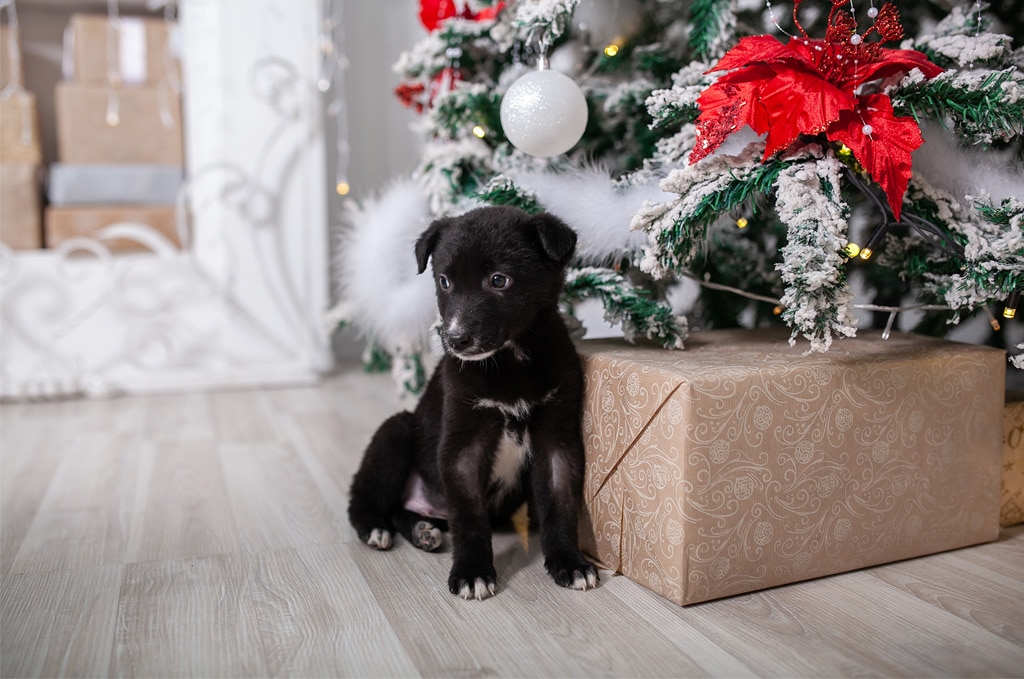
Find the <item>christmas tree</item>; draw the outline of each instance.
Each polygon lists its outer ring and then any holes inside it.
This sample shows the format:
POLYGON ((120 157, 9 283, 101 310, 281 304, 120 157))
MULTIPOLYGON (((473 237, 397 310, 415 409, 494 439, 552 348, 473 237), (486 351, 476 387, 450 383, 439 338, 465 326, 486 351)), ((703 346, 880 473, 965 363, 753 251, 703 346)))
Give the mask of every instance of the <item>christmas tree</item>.
MULTIPOLYGON (((559 215, 580 233, 580 245, 564 291, 567 312, 582 299, 596 297, 628 338, 645 337, 672 349, 682 347, 688 327, 785 324, 817 351, 871 323, 890 329, 897 312, 916 309, 921 320, 913 330, 939 335, 967 316, 986 315, 995 331, 1012 316, 1024 281, 1024 89, 1021 11, 1014 2, 949 4, 926 0, 875 5, 873 0, 798 0, 790 5, 762 0, 520 0, 509 2, 422 0, 420 17, 429 33, 395 64, 403 79, 397 98, 418 111, 424 150, 416 176, 391 192, 409 194, 397 216, 391 194, 361 207, 352 217, 351 260, 342 263, 343 317, 366 331, 380 354, 397 358, 414 389, 431 319, 429 309, 381 320, 382 304, 355 283, 370 252, 401 247, 392 236, 367 234, 398 218, 409 224, 406 242, 430 219, 484 204, 509 204, 559 215)), ((429 300, 433 289, 417 281, 416 300, 429 300)), ((406 247, 395 266, 409 266, 406 247)))

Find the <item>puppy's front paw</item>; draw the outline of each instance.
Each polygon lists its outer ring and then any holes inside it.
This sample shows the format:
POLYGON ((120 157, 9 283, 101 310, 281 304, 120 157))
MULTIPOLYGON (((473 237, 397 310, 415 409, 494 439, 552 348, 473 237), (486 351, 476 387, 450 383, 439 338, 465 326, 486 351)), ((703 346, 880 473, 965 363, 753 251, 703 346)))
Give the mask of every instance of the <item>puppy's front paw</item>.
POLYGON ((389 530, 380 528, 374 528, 362 540, 368 545, 382 551, 388 549, 392 546, 393 542, 392 534, 389 530))
POLYGON ((496 591, 496 575, 492 566, 487 573, 472 573, 467 570, 453 568, 449 578, 449 592, 467 600, 472 599, 482 600, 494 595, 496 591))
POLYGON ((596 588, 599 577, 596 567, 585 560, 580 556, 575 557, 553 557, 545 560, 545 569, 557 584, 568 589, 583 590, 596 588))

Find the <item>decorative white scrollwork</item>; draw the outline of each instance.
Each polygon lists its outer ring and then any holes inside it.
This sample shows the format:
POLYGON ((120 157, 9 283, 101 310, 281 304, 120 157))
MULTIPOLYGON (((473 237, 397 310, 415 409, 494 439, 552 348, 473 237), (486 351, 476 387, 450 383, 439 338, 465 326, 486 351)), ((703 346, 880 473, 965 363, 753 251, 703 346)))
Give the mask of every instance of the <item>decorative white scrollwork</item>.
POLYGON ((322 317, 328 305, 327 186, 317 52, 321 13, 316 0, 264 0, 242 3, 231 0, 180 0, 187 181, 178 204, 180 249, 163 235, 143 224, 119 223, 107 226, 91 238, 75 238, 50 251, 14 251, 0 245, 0 397, 14 399, 143 392, 313 380, 330 366, 330 352, 322 317), (113 240, 135 243, 142 252, 112 252, 113 240))

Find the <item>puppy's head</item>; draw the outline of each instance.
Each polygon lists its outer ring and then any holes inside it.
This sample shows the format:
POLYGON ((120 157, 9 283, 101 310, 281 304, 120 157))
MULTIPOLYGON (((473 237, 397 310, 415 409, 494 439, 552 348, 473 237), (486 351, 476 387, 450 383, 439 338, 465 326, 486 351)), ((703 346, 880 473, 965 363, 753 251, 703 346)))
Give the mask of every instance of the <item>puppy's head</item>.
POLYGON ((419 237, 415 249, 419 273, 425 272, 429 259, 432 264, 439 309, 442 319, 441 339, 446 352, 463 360, 483 360, 512 343, 525 331, 541 309, 557 305, 564 278, 564 269, 575 248, 576 234, 558 218, 546 213, 532 215, 513 207, 486 207, 476 209, 458 217, 438 219, 419 237))

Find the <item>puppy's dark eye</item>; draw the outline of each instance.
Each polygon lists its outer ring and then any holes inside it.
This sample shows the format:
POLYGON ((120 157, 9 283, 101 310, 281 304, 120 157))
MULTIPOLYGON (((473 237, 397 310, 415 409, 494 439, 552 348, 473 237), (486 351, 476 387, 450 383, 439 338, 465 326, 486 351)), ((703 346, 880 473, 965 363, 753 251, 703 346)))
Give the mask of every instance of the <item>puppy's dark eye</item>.
POLYGON ((451 285, 450 280, 443 274, 438 276, 438 284, 441 289, 446 290, 450 289, 451 285))
POLYGON ((490 284, 492 288, 500 290, 506 289, 511 285, 512 281, 510 277, 500 273, 494 273, 490 278, 490 284))

